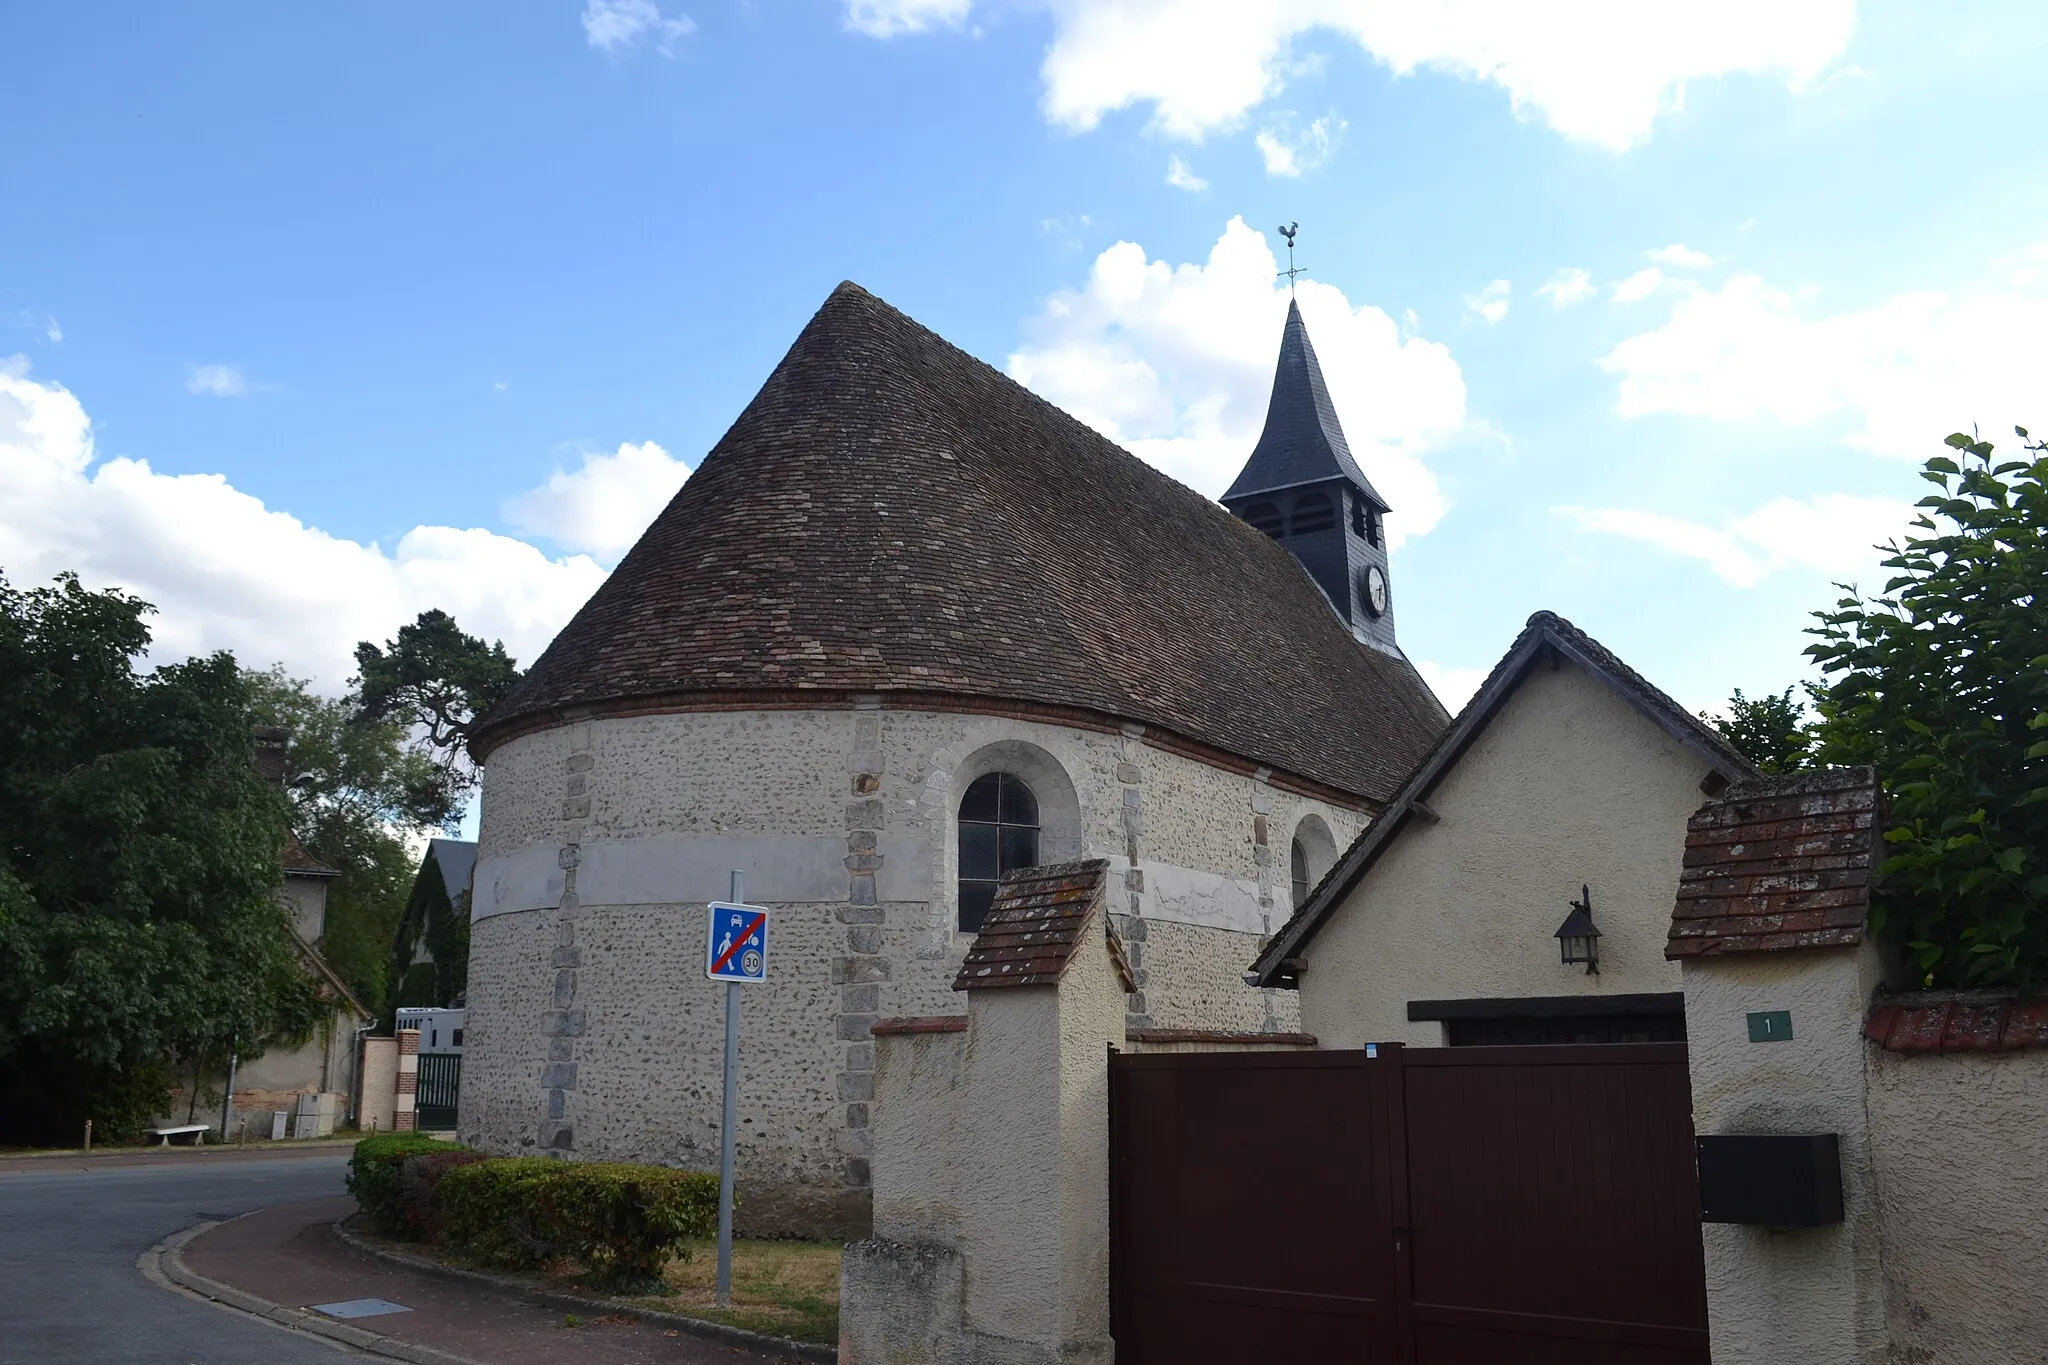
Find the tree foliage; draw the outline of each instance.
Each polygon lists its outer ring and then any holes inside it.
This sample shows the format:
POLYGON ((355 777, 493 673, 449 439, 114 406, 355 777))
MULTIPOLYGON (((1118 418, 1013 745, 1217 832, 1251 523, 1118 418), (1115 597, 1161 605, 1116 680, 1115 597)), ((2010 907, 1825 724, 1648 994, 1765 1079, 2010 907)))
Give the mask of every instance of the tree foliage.
POLYGON ((1995 463, 1993 444, 1958 434, 1947 439, 1956 456, 1929 459, 1922 474, 1941 491, 1922 500, 1912 533, 1882 562, 1895 573, 1875 600, 1847 595, 1810 631, 1820 639, 1807 650, 1829 679, 1818 691, 1817 760, 1830 764, 1875 763, 1887 781, 1892 812, 1872 923, 1882 938, 1902 949, 1924 986, 2032 987, 2048 978, 2048 612, 2048 449, 2021 430, 2025 458, 1995 463))
POLYGON ((478 718, 509 693, 521 675, 500 641, 488 644, 463 632, 449 613, 429 609, 381 647, 366 641, 356 645, 358 714, 370 721, 399 723, 418 731, 423 747, 437 756, 450 791, 458 797, 474 784, 474 773, 467 761, 467 745, 478 718))
POLYGON ((324 1011, 296 956, 280 891, 286 805, 252 768, 248 683, 230 656, 219 654, 142 673, 135 666, 149 643, 148 605, 118 592, 89 592, 68 574, 49 587, 18 591, 0 576, 0 1141, 73 1141, 89 1116, 103 1133, 123 1131, 163 1111, 175 1066, 307 1037, 324 1011))
POLYGON ((309 853, 341 873, 329 886, 322 954, 365 1006, 381 1016, 398 984, 392 978, 392 944, 419 860, 412 850, 423 836, 451 825, 459 814, 459 795, 433 757, 410 746, 405 724, 363 719, 352 700, 323 698, 279 668, 247 675, 255 723, 287 730, 285 786, 294 833, 309 853))
POLYGON ((1739 687, 1733 691, 1725 715, 1701 714, 1726 740, 1765 774, 1791 773, 1809 766, 1813 738, 1807 727, 1804 704, 1793 699, 1795 689, 1789 686, 1783 693, 1747 698, 1739 687))

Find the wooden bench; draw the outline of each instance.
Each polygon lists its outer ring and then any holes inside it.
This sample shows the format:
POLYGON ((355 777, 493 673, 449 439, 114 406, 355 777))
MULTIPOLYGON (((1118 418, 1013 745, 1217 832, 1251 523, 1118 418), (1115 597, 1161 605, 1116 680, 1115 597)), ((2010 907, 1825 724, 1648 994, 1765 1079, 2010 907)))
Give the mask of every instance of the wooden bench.
POLYGON ((189 1145, 202 1145, 206 1133, 210 1131, 210 1124, 189 1124, 159 1127, 149 1130, 152 1137, 167 1146, 184 1139, 189 1139, 189 1145))

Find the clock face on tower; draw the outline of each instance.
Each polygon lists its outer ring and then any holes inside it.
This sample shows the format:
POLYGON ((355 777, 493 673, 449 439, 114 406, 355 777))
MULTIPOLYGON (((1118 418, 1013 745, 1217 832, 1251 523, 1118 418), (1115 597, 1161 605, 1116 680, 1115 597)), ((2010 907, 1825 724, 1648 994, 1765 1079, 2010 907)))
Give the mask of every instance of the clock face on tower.
POLYGON ((1378 565, 1369 565, 1364 575, 1365 603, 1370 614, 1375 617, 1383 615, 1388 608, 1388 586, 1385 574, 1378 565))

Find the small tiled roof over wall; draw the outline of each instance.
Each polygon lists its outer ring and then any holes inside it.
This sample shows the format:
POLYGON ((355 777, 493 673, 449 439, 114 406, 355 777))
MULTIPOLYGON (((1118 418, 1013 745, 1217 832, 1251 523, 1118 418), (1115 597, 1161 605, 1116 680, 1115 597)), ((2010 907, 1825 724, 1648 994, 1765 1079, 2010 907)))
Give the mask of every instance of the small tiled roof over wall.
MULTIPOLYGON (((1000 987, 1056 985, 1087 938, 1087 930, 1101 908, 1108 875, 1107 859, 1094 860, 1017 870, 1004 878, 977 938, 966 955, 953 989, 974 990, 1000 987)), ((1137 989, 1115 929, 1105 923, 1103 933, 1126 992, 1137 989)))
POLYGON ((1876 769, 1858 766, 1740 782, 1698 810, 1689 820, 1683 869, 1666 950, 1667 958, 1861 944, 1872 879, 1880 858, 1882 799, 1876 769))

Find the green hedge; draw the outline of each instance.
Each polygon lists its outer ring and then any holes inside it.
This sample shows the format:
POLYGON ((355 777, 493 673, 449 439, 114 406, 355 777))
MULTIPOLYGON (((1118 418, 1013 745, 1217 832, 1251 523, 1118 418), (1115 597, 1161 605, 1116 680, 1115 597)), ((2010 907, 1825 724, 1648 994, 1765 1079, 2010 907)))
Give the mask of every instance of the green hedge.
POLYGON ((375 1227, 388 1234, 405 1234, 409 1231, 404 1204, 403 1164, 408 1157, 427 1154, 468 1152, 463 1146, 414 1133, 389 1133, 358 1140, 350 1157, 345 1188, 375 1227))
POLYGON ((416 1153, 406 1156, 401 1163, 397 1199, 398 1220, 405 1235, 415 1240, 430 1242, 442 1240, 444 1212, 439 1193, 440 1180, 450 1169, 493 1159, 481 1153, 465 1150, 416 1153))
POLYGON ((716 1234, 719 1182, 712 1174, 621 1163, 587 1163, 545 1158, 489 1160, 445 1170, 439 1181, 436 1200, 447 1245, 487 1263, 517 1267, 538 1265, 560 1257, 581 1263, 597 1287, 635 1290, 657 1289, 665 1262, 684 1252, 684 1242, 716 1234))
POLYGON ((685 1242, 716 1235, 719 1182, 714 1174, 623 1163, 588 1163, 549 1158, 490 1158, 459 1145, 413 1134, 387 1134, 358 1141, 349 1164, 347 1188, 374 1226, 388 1234, 440 1242, 483 1263, 528 1268, 564 1258, 581 1264, 596 1287, 645 1291, 658 1287, 666 1261, 686 1253, 685 1242))

